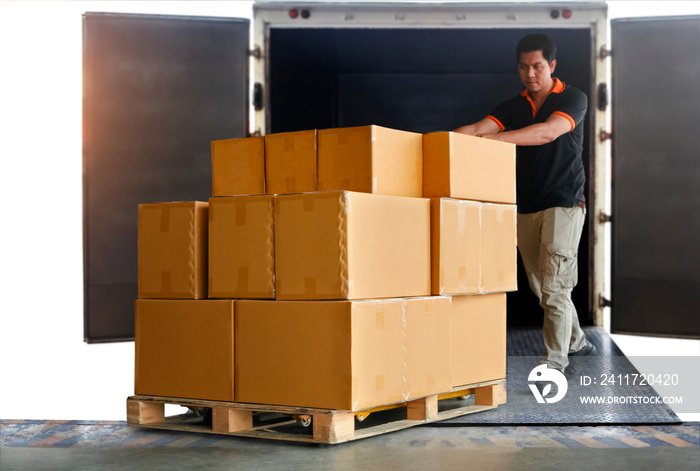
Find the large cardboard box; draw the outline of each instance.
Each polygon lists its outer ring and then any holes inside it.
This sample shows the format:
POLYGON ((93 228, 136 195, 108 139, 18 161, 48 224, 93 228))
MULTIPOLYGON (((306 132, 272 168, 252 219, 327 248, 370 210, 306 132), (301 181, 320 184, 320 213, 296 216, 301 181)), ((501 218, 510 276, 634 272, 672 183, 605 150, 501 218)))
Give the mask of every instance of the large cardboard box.
POLYGON ((408 300, 402 299, 350 301, 266 301, 242 300, 237 303, 235 367, 236 400, 240 402, 347 410, 358 410, 405 401, 449 390, 450 382, 450 298, 436 298, 408 300))
POLYGON ((461 293, 476 293, 480 291, 481 283, 481 206, 479 202, 441 198, 433 198, 431 202, 431 294, 438 295, 461 293))
POLYGON ((430 295, 430 245, 429 200, 341 191, 275 196, 275 235, 276 299, 361 299, 419 296, 430 295))
POLYGON ((405 367, 406 389, 403 394, 407 400, 450 391, 451 387, 452 329, 452 314, 451 297, 434 297, 406 298, 404 307, 405 315, 405 338, 406 352, 405 367))
POLYGON ((318 187, 319 191, 344 190, 398 196, 422 197, 422 134, 397 130, 374 125, 357 127, 325 129, 318 132, 318 187))
POLYGON ((234 401, 234 328, 235 302, 231 300, 136 300, 135 305, 135 394, 226 401, 234 401))
POLYGON ((517 290, 517 207, 513 205, 493 204, 484 203, 481 207, 482 235, 482 255, 481 274, 483 290, 480 292, 487 293, 513 291, 517 290))
POLYGON ((244 138, 211 141, 212 185, 212 196, 225 196, 247 194, 265 194, 265 137, 250 137, 244 138))
POLYGON ((265 136, 265 156, 266 192, 270 194, 278 194, 312 192, 317 190, 317 130, 312 130, 293 132, 269 134, 265 136))
POLYGON ((433 198, 431 202, 431 292, 435 295, 487 293, 513 291, 517 289, 517 221, 516 206, 485 203, 447 198, 433 198))
POLYGON ((139 205, 138 227, 138 297, 143 298, 169 298, 198 299, 207 297, 207 260, 208 202, 184 202, 154 203, 139 205))
POLYGON ((452 357, 451 355, 453 387, 506 378, 506 293, 497 294, 457 296, 452 296, 452 357))
POLYGON ((448 197, 498 203, 516 204, 515 145, 453 132, 438 132, 423 135, 423 197, 448 197))
POLYGON ((274 199, 273 195, 242 195, 227 197, 214 197, 209 200, 209 268, 208 291, 210 298, 252 298, 275 299, 274 264, 274 199))

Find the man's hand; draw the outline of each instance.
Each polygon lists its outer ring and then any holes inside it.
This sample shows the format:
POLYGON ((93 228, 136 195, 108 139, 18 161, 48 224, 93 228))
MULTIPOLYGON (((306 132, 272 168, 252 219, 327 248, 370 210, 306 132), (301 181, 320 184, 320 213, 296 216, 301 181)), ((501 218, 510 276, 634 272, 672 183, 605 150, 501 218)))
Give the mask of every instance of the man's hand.
POLYGON ((500 132, 495 132, 497 133, 484 133, 478 134, 475 136, 489 139, 496 140, 500 140, 504 133, 500 132))
POLYGON ((572 126, 569 120, 559 114, 553 114, 543 123, 536 123, 516 130, 500 132, 484 132, 475 134, 479 137, 511 143, 518 145, 525 146, 542 145, 553 141, 563 134, 572 130, 572 126))
POLYGON ((499 127, 491 118, 485 118, 480 121, 476 123, 458 128, 453 131, 459 133, 475 136, 479 136, 480 134, 493 133, 499 131, 499 127))

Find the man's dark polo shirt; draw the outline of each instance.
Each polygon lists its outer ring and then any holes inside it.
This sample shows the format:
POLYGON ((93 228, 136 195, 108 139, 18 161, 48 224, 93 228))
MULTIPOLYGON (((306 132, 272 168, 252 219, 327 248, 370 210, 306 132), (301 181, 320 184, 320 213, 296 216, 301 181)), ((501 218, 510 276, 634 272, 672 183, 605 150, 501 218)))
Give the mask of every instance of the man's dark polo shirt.
POLYGON ((585 202, 584 190, 585 176, 582 158, 584 123, 587 107, 587 96, 576 88, 566 85, 555 77, 553 89, 536 113, 531 99, 525 90, 520 94, 500 104, 488 117, 498 124, 501 130, 516 130, 533 124, 545 122, 554 112, 570 120, 572 130, 547 144, 535 146, 517 146, 516 159, 518 213, 533 213, 553 207, 572 207, 585 202))

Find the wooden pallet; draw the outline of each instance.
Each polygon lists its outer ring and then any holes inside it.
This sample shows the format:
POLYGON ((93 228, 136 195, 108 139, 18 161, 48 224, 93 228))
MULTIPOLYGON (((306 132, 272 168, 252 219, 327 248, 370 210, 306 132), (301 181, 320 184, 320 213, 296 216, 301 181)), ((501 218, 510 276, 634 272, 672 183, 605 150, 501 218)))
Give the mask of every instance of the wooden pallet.
POLYGON ((160 429, 295 441, 329 444, 335 444, 370 437, 419 425, 492 409, 506 402, 506 379, 462 386, 444 394, 430 396, 393 405, 359 411, 332 410, 297 407, 253 404, 151 396, 132 396, 127 399, 127 422, 132 425, 160 429), (178 405, 197 412, 165 417, 165 404, 178 405), (459 398, 473 394, 474 401, 459 398))

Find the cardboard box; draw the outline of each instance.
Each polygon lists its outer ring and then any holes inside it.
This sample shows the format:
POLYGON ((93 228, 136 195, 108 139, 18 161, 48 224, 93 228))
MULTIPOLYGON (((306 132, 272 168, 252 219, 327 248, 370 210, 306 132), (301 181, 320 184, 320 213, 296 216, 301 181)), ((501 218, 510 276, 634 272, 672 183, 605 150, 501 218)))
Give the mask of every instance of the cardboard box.
POLYGON ((479 293, 481 285, 481 203, 477 202, 434 197, 431 201, 431 294, 436 295, 463 293, 479 293))
POLYGON ((452 369, 453 387, 506 378, 506 293, 499 294, 456 296, 452 296, 452 369))
POLYGON ((265 136, 265 156, 266 190, 267 194, 277 194, 311 192, 317 191, 317 130, 312 130, 295 132, 269 134, 265 136))
POLYGON ((430 249, 429 200, 341 191, 275 196, 275 235, 276 299, 363 299, 430 295, 430 249))
POLYGON ((396 130, 372 125, 359 127, 326 129, 318 131, 318 191, 343 190, 398 196, 422 197, 422 134, 396 130))
POLYGON ((237 303, 235 367, 236 400, 240 402, 345 410, 358 410, 411 400, 426 395, 449 390, 449 344, 450 298, 433 298, 414 300, 397 299, 353 301, 265 301, 243 300, 237 303))
POLYGON ((483 290, 480 292, 487 293, 517 291, 517 208, 513 205, 490 204, 484 203, 481 208, 482 232, 482 254, 481 275, 483 290))
POLYGON ((423 197, 449 197, 479 201, 512 204, 516 203, 515 145, 477 137, 450 132, 438 132, 423 135, 423 197))
POLYGON ((405 338, 406 352, 405 367, 406 389, 403 394, 406 400, 447 392, 451 390, 452 328, 452 312, 451 297, 435 297, 405 298, 405 338))
POLYGON ((433 198, 431 202, 431 291, 433 295, 487 293, 512 291, 517 290, 517 222, 516 206, 494 204, 446 198, 433 198))
POLYGON ((139 205, 138 230, 138 297, 143 298, 169 298, 192 299, 207 298, 207 262, 208 202, 185 202, 155 203, 139 205))
POLYGON ((135 305, 135 394, 226 401, 234 401, 234 327, 235 305, 233 300, 136 300, 135 305))
POLYGON ((208 291, 210 298, 252 298, 275 299, 274 262, 274 197, 270 195, 242 196, 214 197, 209 200, 209 268, 208 291))
POLYGON ((212 165, 212 196, 225 196, 247 194, 265 194, 265 137, 260 137, 243 138, 211 141, 212 165))

